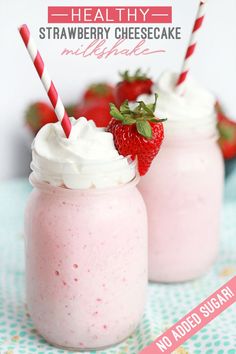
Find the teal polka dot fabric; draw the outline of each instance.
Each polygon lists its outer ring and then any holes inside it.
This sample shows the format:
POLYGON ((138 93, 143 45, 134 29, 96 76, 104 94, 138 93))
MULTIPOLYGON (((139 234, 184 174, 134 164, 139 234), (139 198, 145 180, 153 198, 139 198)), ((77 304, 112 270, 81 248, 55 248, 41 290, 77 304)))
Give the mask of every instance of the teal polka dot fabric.
MULTIPOLYGON (((63 354, 70 354, 71 352, 55 348, 46 343, 44 339, 38 334, 30 318, 25 301, 24 276, 24 251, 23 228, 23 217, 26 200, 31 190, 27 180, 13 180, 13 181, 1 183, 0 188, 1 203, 0 208, 0 325, 0 354, 63 354)), ((202 278, 191 282, 173 285, 155 284, 150 284, 148 301, 143 319, 138 329, 133 335, 120 345, 109 350, 96 352, 100 354, 137 354, 154 339, 236 274, 236 173, 227 179, 222 222, 222 233, 221 252, 217 261, 212 270, 202 278)), ((180 354, 236 354, 236 304, 234 304, 174 352, 180 354)))

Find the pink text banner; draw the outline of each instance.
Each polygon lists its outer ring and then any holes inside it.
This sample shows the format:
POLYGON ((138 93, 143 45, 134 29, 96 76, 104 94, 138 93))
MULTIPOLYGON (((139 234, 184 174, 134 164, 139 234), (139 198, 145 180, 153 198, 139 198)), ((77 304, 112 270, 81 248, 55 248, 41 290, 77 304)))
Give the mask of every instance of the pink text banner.
POLYGON ((168 6, 134 7, 121 7, 113 6, 91 7, 53 6, 48 6, 48 23, 89 23, 93 24, 96 23, 102 24, 101 23, 147 23, 172 23, 172 7, 168 6))
MULTIPOLYGON (((218 290, 210 296, 180 320, 164 333, 160 336, 150 345, 142 350, 139 354, 170 354, 187 340, 204 327, 211 321, 219 315, 230 306, 236 302, 236 276, 235 276, 218 290)), ((235 310, 235 317, 236 315, 236 308, 235 310)))

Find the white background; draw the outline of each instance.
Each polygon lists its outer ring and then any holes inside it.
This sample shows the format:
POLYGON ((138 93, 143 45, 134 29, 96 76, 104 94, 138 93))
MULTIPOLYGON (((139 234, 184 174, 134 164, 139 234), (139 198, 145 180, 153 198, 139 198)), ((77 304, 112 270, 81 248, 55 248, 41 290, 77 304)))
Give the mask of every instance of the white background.
MULTIPOLYGON (((175 0, 169 1, 159 0, 153 1, 111 0, 69 1, 53 0, 49 1, 43 0, 34 1, 30 0, 0 0, 0 108, 1 112, 0 127, 0 180, 28 174, 30 155, 25 136, 25 128, 23 122, 24 110, 32 101, 47 98, 17 31, 17 27, 24 22, 28 24, 48 67, 50 73, 56 85, 65 104, 75 102, 79 97, 84 85, 90 82, 103 79, 114 81, 118 79, 117 70, 141 67, 145 69, 149 68, 153 77, 157 78, 162 71, 167 68, 178 71, 184 55, 198 5, 198 0, 175 0), (167 53, 145 57, 145 62, 142 56, 134 58, 120 57, 100 61, 94 58, 85 59, 80 57, 63 57, 58 54, 63 47, 77 47, 76 41, 40 40, 38 36, 38 27, 47 25, 47 6, 52 5, 84 5, 88 6, 109 5, 173 5, 173 26, 182 26, 182 39, 160 42, 150 44, 152 48, 164 48, 167 53)), ((214 92, 220 99, 231 118, 236 119, 236 24, 236 0, 208 0, 207 15, 193 62, 191 72, 201 84, 214 92)))

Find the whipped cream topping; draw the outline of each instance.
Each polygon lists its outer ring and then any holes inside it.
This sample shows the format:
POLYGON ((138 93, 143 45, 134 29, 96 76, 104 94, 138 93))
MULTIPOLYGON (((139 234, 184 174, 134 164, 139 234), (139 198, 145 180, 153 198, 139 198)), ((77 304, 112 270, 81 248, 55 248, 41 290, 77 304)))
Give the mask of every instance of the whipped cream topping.
MULTIPOLYGON (((153 91, 158 93, 156 113, 158 118, 166 118, 165 127, 166 136, 181 133, 185 133, 213 135, 217 134, 216 126, 215 103, 215 99, 213 95, 203 88, 198 85, 189 75, 187 81, 184 95, 177 94, 175 90, 175 84, 179 75, 169 72, 164 72, 161 76, 157 84, 155 84, 153 91)), ((152 95, 142 95, 137 98, 141 100, 148 104, 154 102, 154 94, 152 95)))
POLYGON ((114 146, 113 135, 101 128, 97 128, 94 122, 82 117, 78 119, 70 118, 72 125, 72 129, 69 139, 66 138, 62 129, 60 122, 48 124, 41 128, 34 140, 32 146, 32 160, 31 167, 37 179, 44 182, 47 182, 54 186, 65 186, 72 189, 105 188, 127 183, 133 179, 136 174, 135 163, 130 163, 129 159, 120 155, 114 146))

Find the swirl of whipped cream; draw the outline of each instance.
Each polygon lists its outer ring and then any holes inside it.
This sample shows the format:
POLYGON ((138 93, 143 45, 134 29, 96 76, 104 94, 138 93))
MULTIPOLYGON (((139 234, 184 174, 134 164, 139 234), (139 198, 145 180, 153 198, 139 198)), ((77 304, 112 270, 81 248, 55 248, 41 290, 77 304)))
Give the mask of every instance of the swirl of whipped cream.
MULTIPOLYGON (((156 112, 157 117, 162 118, 167 118, 165 125, 165 130, 166 136, 181 133, 187 133, 199 135, 199 134, 209 136, 217 135, 216 125, 215 102, 214 96, 206 90, 201 87, 190 77, 188 78, 184 95, 177 94, 174 88, 178 75, 167 71, 162 74, 157 84, 155 84, 153 91, 158 93, 158 96, 156 112)), ((154 95, 142 95, 137 98, 147 103, 154 103, 154 95)))
POLYGON ((45 125, 37 134, 32 145, 32 158, 31 169, 38 180, 47 182, 54 186, 65 186, 72 189, 105 188, 124 184, 134 179, 136 172, 135 163, 130 163, 129 159, 124 157, 119 154, 114 145, 112 134, 101 128, 97 128, 94 122, 83 117, 78 119, 70 118, 72 125, 72 129, 69 139, 66 138, 59 122, 45 125))

